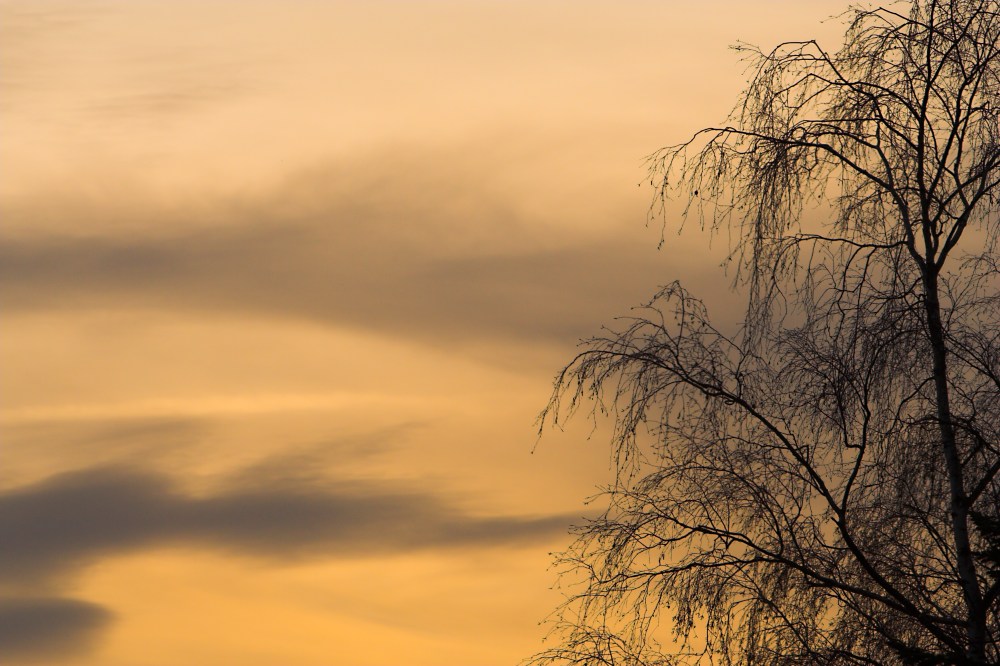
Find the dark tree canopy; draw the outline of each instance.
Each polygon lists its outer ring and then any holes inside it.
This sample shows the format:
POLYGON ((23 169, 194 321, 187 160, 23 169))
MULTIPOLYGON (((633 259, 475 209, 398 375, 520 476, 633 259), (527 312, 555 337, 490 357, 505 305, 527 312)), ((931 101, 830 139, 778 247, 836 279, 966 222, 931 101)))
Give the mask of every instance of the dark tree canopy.
POLYGON ((1000 3, 996 0, 920 0, 847 12, 844 47, 831 53, 814 41, 784 43, 769 51, 740 47, 753 61, 752 78, 727 125, 700 130, 690 141, 654 153, 650 165, 660 204, 677 197, 688 201, 683 215, 732 237, 737 280, 749 295, 744 326, 732 334, 714 328, 702 303, 675 283, 602 336, 588 341, 559 376, 542 424, 558 424, 584 404, 614 423, 613 454, 617 471, 603 516, 579 528, 579 539, 561 560, 579 583, 556 616, 551 648, 533 660, 538 664, 927 665, 1000 664, 1000 206, 1000 3))

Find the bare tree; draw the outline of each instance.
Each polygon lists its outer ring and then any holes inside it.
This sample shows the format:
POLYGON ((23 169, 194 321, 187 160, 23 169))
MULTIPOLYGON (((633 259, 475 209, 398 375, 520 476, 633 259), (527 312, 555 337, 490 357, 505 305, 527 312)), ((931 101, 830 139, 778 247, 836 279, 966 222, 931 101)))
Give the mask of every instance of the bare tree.
POLYGON ((683 144, 661 149, 650 161, 659 204, 680 195, 688 201, 683 215, 736 238, 731 259, 748 299, 744 325, 733 335, 714 328, 702 303, 675 283, 604 336, 592 339, 558 377, 542 423, 558 425, 582 405, 611 418, 617 475, 607 491, 608 508, 600 518, 580 527, 578 541, 561 559, 580 583, 556 615, 552 647, 532 663, 632 664, 963 664, 1000 664, 1000 257, 997 251, 1000 186, 1000 7, 998 0, 919 0, 875 9, 853 8, 845 16, 845 45, 830 53, 814 41, 784 43, 769 52, 740 46, 753 63, 751 81, 726 126, 703 129, 683 144))

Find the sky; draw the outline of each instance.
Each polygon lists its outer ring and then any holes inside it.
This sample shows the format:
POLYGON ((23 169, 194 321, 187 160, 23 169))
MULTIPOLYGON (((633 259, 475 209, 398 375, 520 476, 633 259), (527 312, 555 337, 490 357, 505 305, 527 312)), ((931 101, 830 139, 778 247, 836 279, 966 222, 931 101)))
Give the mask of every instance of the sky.
POLYGON ((725 118, 745 81, 745 66, 729 45, 813 38, 836 47, 842 2, 625 0, 617 2, 526 0, 198 0, 0 0, 0 653, 5 663, 86 666, 495 666, 515 664, 543 647, 544 619, 563 598, 550 555, 570 545, 569 528, 600 508, 593 496, 612 478, 603 426, 583 418, 538 440, 536 418, 548 399, 553 377, 584 339, 679 278, 723 318, 738 318, 740 303, 720 266, 727 244, 689 224, 679 236, 676 204, 652 221, 644 156, 725 118))

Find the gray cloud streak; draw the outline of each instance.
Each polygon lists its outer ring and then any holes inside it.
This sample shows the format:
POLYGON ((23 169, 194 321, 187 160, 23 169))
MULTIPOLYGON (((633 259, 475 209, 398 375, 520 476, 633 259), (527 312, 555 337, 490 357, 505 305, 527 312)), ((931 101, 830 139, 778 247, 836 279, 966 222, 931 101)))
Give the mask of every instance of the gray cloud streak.
POLYGON ((0 652, 5 659, 30 661, 45 660, 79 654, 89 648, 99 634, 113 619, 113 614, 100 606, 79 600, 56 598, 0 598, 0 652))
POLYGON ((64 474, 0 495, 0 582, 15 584, 34 581, 36 585, 71 574, 98 558, 131 550, 179 543, 190 544, 283 561, 306 557, 349 557, 402 554, 422 549, 453 549, 514 546, 535 543, 564 534, 572 520, 569 516, 523 517, 488 517, 471 515, 430 493, 404 489, 388 482, 328 481, 325 485, 258 479, 253 484, 242 478, 239 484, 208 495, 194 497, 179 490, 165 475, 125 468, 103 468, 64 474))
POLYGON ((561 250, 509 255, 430 259, 406 248, 358 249, 329 231, 289 228, 281 230, 230 229, 159 239, 114 240, 105 238, 8 240, 0 242, 0 298, 8 309, 66 308, 111 305, 165 309, 188 308, 297 317, 325 323, 372 328, 391 334, 448 340, 485 337, 570 340, 595 330, 595 312, 621 312, 620 293, 629 283, 653 285, 654 266, 636 259, 636 248, 613 242, 561 250))
MULTIPOLYGON (((423 164, 416 155, 408 155, 387 165, 380 160, 303 175, 274 193, 251 201, 218 201, 201 208, 166 210, 150 202, 64 201, 22 199, 4 204, 9 228, 25 230, 0 240, 0 299, 9 310, 105 307, 190 309, 302 318, 328 324, 361 328, 441 344, 488 339, 567 343, 595 332, 601 322, 626 310, 675 277, 653 249, 654 238, 599 236, 556 237, 554 230, 500 195, 492 192, 473 174, 484 166, 423 164), (44 220, 48 233, 37 232, 31 220, 44 220)), ((560 215, 585 218, 579 211, 560 211, 560 215)))

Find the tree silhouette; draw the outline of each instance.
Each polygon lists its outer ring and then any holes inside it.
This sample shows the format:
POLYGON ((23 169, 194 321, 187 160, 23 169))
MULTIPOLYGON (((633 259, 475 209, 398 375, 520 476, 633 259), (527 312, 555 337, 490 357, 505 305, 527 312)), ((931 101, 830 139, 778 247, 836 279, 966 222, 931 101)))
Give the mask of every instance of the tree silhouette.
POLYGON ((675 283, 604 335, 590 340, 558 377, 541 425, 558 425, 583 405, 612 422, 616 478, 607 490, 608 509, 579 530, 578 541, 560 560, 580 584, 555 616, 552 647, 532 660, 536 664, 850 664, 973 665, 1000 664, 1000 257, 997 246, 1000 217, 1000 4, 995 0, 920 0, 876 9, 853 8, 845 16, 845 45, 830 53, 814 41, 784 43, 769 52, 738 46, 754 65, 749 84, 726 126, 702 129, 684 144, 664 148, 650 158, 658 209, 670 198, 686 198, 683 216, 735 238, 731 259, 748 300, 744 325, 733 335, 712 327, 704 304, 675 283))

